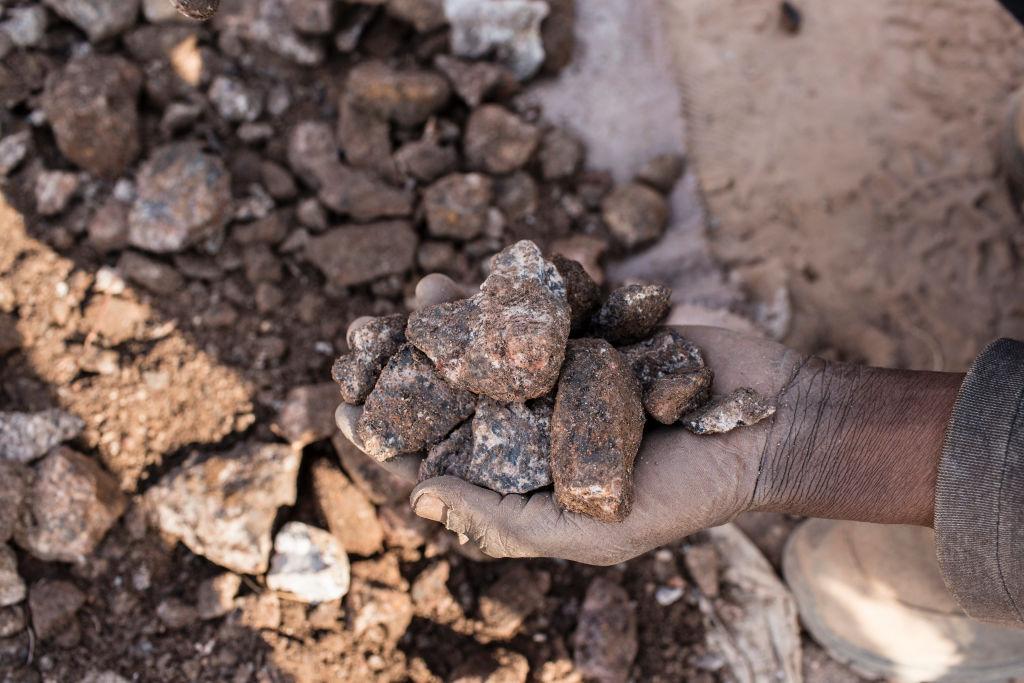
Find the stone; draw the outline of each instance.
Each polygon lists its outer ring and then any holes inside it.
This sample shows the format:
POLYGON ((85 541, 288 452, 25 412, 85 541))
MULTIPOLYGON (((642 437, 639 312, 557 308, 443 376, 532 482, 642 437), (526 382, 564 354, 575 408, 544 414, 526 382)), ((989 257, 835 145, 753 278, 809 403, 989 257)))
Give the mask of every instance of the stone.
POLYGON ((73 583, 63 580, 43 579, 30 586, 28 605, 31 616, 32 628, 37 638, 44 641, 58 635, 74 621, 76 613, 85 604, 86 596, 73 583))
POLYGON ((1 138, 0 141, 0 176, 7 176, 17 168, 27 156, 32 142, 31 130, 24 130, 1 138))
POLYGON ((492 258, 490 273, 479 293, 471 298, 423 308, 411 314, 406 332, 408 340, 433 361, 440 375, 457 387, 504 402, 523 402, 549 393, 557 381, 569 332, 570 314, 564 282, 555 267, 544 259, 535 244, 521 240, 492 258))
POLYGON ((313 487, 318 506, 330 532, 348 553, 365 556, 372 555, 383 550, 384 534, 376 515, 375 507, 365 495, 336 467, 323 460, 315 462, 312 468, 313 487))
POLYGON ((241 577, 231 572, 224 572, 203 581, 198 587, 196 605, 197 613, 200 619, 205 620, 213 619, 223 616, 231 611, 234 605, 234 599, 241 585, 241 577))
POLYGON ((144 495, 157 526, 166 534, 179 540, 192 551, 230 570, 245 574, 260 574, 266 571, 271 549, 271 532, 279 507, 294 504, 296 497, 296 479, 301 457, 301 453, 285 445, 244 442, 223 453, 193 452, 182 465, 166 475, 144 495))
POLYGON ((476 398, 467 391, 459 389, 446 382, 434 369, 426 355, 407 343, 390 359, 365 403, 356 430, 366 452, 381 462, 402 453, 416 452, 439 441, 472 413, 476 398))
POLYGON ((571 335, 583 331, 591 316, 600 304, 601 290, 580 263, 556 254, 549 259, 554 264, 565 283, 567 298, 570 307, 571 317, 571 335))
POLYGON ((309 198, 300 201, 296 209, 296 217, 300 223, 315 232, 322 232, 327 229, 328 225, 327 215, 325 209, 316 198, 309 198))
POLYGON ((476 0, 444 0, 446 13, 451 28, 450 43, 452 53, 460 57, 479 58, 494 54, 499 62, 510 69, 521 80, 528 79, 536 73, 544 62, 544 51, 541 36, 541 23, 548 13, 548 3, 537 0, 492 0, 488 2, 480 2, 476 0))
POLYGON ((7 8, 5 12, 6 19, 0 25, 0 32, 7 35, 15 46, 22 47, 37 47, 42 41, 46 32, 48 20, 45 8, 39 5, 31 6, 7 8))
POLYGON ((237 609, 228 619, 226 623, 257 631, 266 629, 277 630, 281 625, 281 600, 274 591, 264 591, 259 593, 245 595, 237 599, 236 603, 237 609))
POLYGON ((551 484, 551 473, 549 461, 552 402, 547 396, 527 403, 501 403, 488 398, 480 398, 472 421, 456 430, 448 439, 433 447, 420 466, 419 480, 440 476, 451 475, 502 494, 524 494, 551 484))
POLYGON ((121 250, 128 246, 128 218, 130 207, 112 196, 96 210, 89 222, 87 228, 87 235, 88 243, 99 252, 104 253, 121 250))
POLYGON ((533 613, 543 608, 545 599, 551 583, 550 575, 546 572, 532 571, 521 564, 515 564, 494 583, 489 586, 480 597, 479 608, 485 631, 490 637, 502 640, 510 640, 517 635, 524 621, 533 613))
POLYGON ((358 638, 379 628, 383 631, 383 641, 394 645, 405 635, 414 615, 414 607, 409 592, 390 588, 375 586, 365 581, 359 583, 350 594, 347 601, 347 610, 349 614, 349 625, 354 635, 358 638))
POLYGON ((526 122, 500 105, 488 104, 474 109, 467 121, 464 138, 464 150, 466 158, 471 167, 495 174, 507 174, 519 169, 528 163, 536 150, 540 140, 540 128, 526 122))
POLYGON ((149 251, 163 253, 182 251, 201 240, 215 235, 224 228, 231 216, 232 199, 230 175, 220 158, 203 152, 197 144, 186 142, 168 144, 155 150, 139 170, 137 196, 129 215, 129 241, 133 246, 149 251))
POLYGON ((264 101, 261 93, 250 87, 240 80, 224 76, 218 76, 214 80, 208 92, 209 99, 220 116, 225 120, 232 123, 255 122, 263 111, 264 101))
POLYGON ((388 14, 411 25, 418 33, 424 33, 432 31, 445 25, 447 21, 444 11, 443 0, 387 0, 385 7, 388 14))
POLYGON ((42 216, 54 216, 63 212, 78 189, 79 181, 77 174, 61 171, 43 171, 37 175, 34 191, 37 212, 42 216))
POLYGON ((165 627, 170 630, 179 630, 185 628, 194 624, 199 618, 196 608, 174 597, 162 600, 158 605, 156 610, 156 614, 158 618, 165 627))
MULTIPOLYGON (((324 45, 314 37, 303 36, 295 30, 290 20, 283 0, 250 0, 246 2, 231 2, 214 19, 214 28, 220 32, 220 40, 247 43, 257 50, 265 50, 301 66, 313 66, 323 63, 325 56, 324 45)), ((191 4, 192 8, 185 13, 196 18, 209 18, 216 9, 216 2, 212 0, 173 0, 180 9, 191 4)))
POLYGON ((582 163, 584 151, 582 142, 577 138, 564 129, 555 127, 545 132, 541 142, 538 157, 544 179, 549 181, 566 179, 574 175, 582 163))
POLYGON ((668 203, 661 194, 647 186, 637 183, 631 183, 615 188, 601 203, 602 216, 613 237, 627 249, 632 249, 647 245, 659 239, 667 226, 669 211, 668 203))
POLYGON ((85 424, 78 416, 56 409, 50 409, 35 413, 0 412, 0 461, 10 461, 22 463, 28 463, 42 456, 55 447, 64 442, 76 438, 84 428, 85 424))
POLYGON ((458 155, 453 146, 443 145, 431 138, 425 137, 421 139, 406 143, 395 152, 394 159, 398 172, 422 182, 430 182, 455 169, 458 161, 458 155))
POLYGON ((506 67, 487 61, 468 61, 458 59, 445 54, 435 57, 435 66, 447 77, 458 96, 470 107, 476 107, 492 95, 507 95, 515 92, 519 87, 514 75, 506 67))
POLYGON ((487 224, 489 210, 493 192, 491 180, 486 176, 476 173, 463 174, 455 173, 441 178, 428 187, 423 194, 423 204, 429 232, 436 237, 469 240, 481 234, 487 224))
POLYGON ((578 671, 584 678, 609 683, 625 683, 630 680, 630 671, 638 651, 636 606, 631 602, 628 594, 624 588, 606 578, 599 576, 591 581, 582 604, 573 638, 574 662, 578 671))
POLYGON ((407 501, 413 487, 408 481, 394 474, 359 449, 338 431, 332 438, 332 443, 344 469, 353 483, 369 501, 376 505, 383 505, 407 501))
POLYGON ((649 416, 664 424, 675 424, 681 416, 698 408, 709 400, 713 377, 712 371, 706 366, 701 350, 673 328, 663 328, 648 339, 620 349, 631 366, 642 387, 644 408, 649 416))
POLYGON ((390 220, 361 225, 345 225, 332 229, 320 236, 309 238, 306 249, 306 257, 322 271, 328 281, 337 286, 352 286, 366 283, 384 276, 405 273, 414 267, 418 238, 409 222, 401 220, 390 220))
POLYGON ((82 562, 91 555, 99 543, 125 510, 127 500, 118 487, 117 481, 93 459, 66 447, 60 447, 50 453, 37 464, 21 518, 15 530, 15 541, 37 558, 45 561, 82 562))
POLYGON ((670 193, 685 171, 686 165, 686 158, 679 154, 666 153, 655 156, 646 162, 637 173, 636 180, 649 186, 661 193, 666 195, 670 193))
POLYGON ((613 291, 591 320, 590 332, 615 344, 628 344, 647 338, 668 314, 671 307, 671 289, 658 285, 626 285, 613 291))
POLYGON ((79 0, 43 0, 46 5, 63 18, 74 24, 85 32, 90 42, 97 43, 120 34, 135 24, 139 10, 139 0, 90 0, 86 3, 79 0))
POLYGON ((125 279, 142 287, 156 294, 169 295, 183 290, 185 283, 184 279, 174 267, 131 251, 124 251, 118 261, 117 269, 125 279))
POLYGON ((442 624, 452 623, 463 616, 462 609, 448 588, 447 583, 451 573, 451 566, 447 560, 439 559, 422 570, 412 584, 410 593, 414 604, 417 615, 442 624))
POLYGON ((329 34, 333 29, 336 18, 336 2, 332 0, 284 0, 283 3, 286 15, 293 26, 300 32, 310 34, 329 34))
POLYGON ((774 414, 776 409, 772 401, 749 388, 740 388, 727 395, 714 398, 710 403, 692 413, 683 416, 683 425, 691 432, 702 435, 724 433, 741 426, 751 426, 774 414))
POLYGON ((295 387, 290 390, 271 428, 277 434, 289 442, 296 448, 302 448, 314 442, 329 439, 335 432, 334 412, 338 402, 338 392, 334 383, 327 382, 318 384, 295 387))
MULTIPOLYGON (((136 158, 140 149, 140 133, 138 109, 138 96, 143 82, 141 70, 121 57, 90 54, 69 61, 61 70, 53 72, 47 79, 41 102, 61 153, 70 161, 89 172, 105 178, 113 178, 123 172, 136 158)), ((136 4, 134 0, 101 0, 97 3, 82 3, 77 0, 67 0, 67 5, 86 8, 111 3, 119 7, 136 4)))
POLYGON ((351 333, 348 340, 350 351, 337 359, 332 368, 332 378, 340 387, 341 401, 354 405, 362 403, 370 393, 387 362, 405 342, 405 328, 408 316, 399 314, 371 319, 351 333))
POLYGON ((269 245, 275 245, 284 240, 288 233, 289 227, 281 212, 274 212, 265 217, 248 223, 233 224, 231 232, 232 240, 242 245, 254 245, 258 244, 269 245))
POLYGON ((0 543, 0 608, 18 604, 26 598, 26 587, 17 570, 17 558, 13 549, 5 543, 0 543))
POLYGON ((416 515, 406 499, 395 504, 383 506, 378 509, 378 516, 385 533, 385 541, 388 547, 412 551, 424 546, 436 530, 436 526, 432 522, 416 515))
POLYGON ((272 161, 263 161, 260 166, 260 176, 262 184, 272 198, 281 201, 287 201, 295 198, 299 192, 294 179, 287 169, 272 161))
POLYGON ((12 637, 22 632, 26 626, 25 612, 23 607, 14 605, 0 609, 0 640, 12 637))
POLYGON ((452 683, 526 683, 530 672, 529 660, 522 654, 506 648, 497 648, 491 651, 480 653, 471 657, 454 669, 448 680, 452 683))
POLYGON ((308 603, 320 603, 340 599, 349 591, 350 570, 347 556, 337 541, 330 533, 300 522, 288 522, 278 533, 274 541, 274 555, 266 579, 269 589, 285 593, 297 600, 308 603))
POLYGON ((397 181, 397 168, 392 157, 391 132, 388 120, 362 109, 353 103, 353 97, 343 96, 339 105, 337 136, 347 162, 355 167, 370 171, 392 182, 397 181))
POLYGON ((706 596, 712 598, 717 597, 719 593, 720 561, 715 547, 711 544, 689 545, 684 550, 684 561, 686 568, 697 587, 706 596))
POLYGON ((28 467, 17 462, 0 459, 0 544, 6 543, 13 534, 31 483, 32 473, 28 467))
POLYGON ((419 69, 394 69, 379 61, 364 61, 359 63, 350 71, 346 84, 346 90, 355 105, 381 118, 388 119, 401 126, 411 127, 424 123, 430 116, 440 110, 449 100, 451 91, 447 82, 442 76, 430 71, 419 69))
POLYGON ((551 463, 556 501, 562 508, 607 522, 621 522, 630 512, 633 501, 633 466, 643 435, 644 418, 639 385, 625 358, 606 341, 595 339, 570 340, 558 387, 551 428, 551 463))

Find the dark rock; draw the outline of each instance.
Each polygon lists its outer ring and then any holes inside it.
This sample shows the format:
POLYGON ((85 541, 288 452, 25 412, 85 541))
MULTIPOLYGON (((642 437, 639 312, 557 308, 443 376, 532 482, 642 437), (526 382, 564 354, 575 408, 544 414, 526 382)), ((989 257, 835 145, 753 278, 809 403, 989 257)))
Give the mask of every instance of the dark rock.
POLYGON ((649 415, 663 424, 674 424, 681 416, 698 408, 709 400, 713 374, 705 364, 701 351, 696 345, 682 337, 675 329, 667 328, 657 332, 649 339, 620 349, 630 364, 642 387, 644 408, 649 415))
POLYGON ((461 174, 456 173, 448 175, 435 182, 426 189, 423 196, 423 202, 429 232, 436 237, 447 237, 465 240, 471 239, 479 235, 487 225, 488 213, 492 196, 492 183, 488 177, 477 173, 461 174))
POLYGON ((480 597, 479 608, 487 636, 503 640, 509 640, 516 636, 525 620, 533 613, 543 608, 546 594, 550 588, 550 576, 545 572, 528 570, 523 564, 515 564, 494 583, 487 588, 480 597))
POLYGON ((64 211, 79 187, 79 179, 77 174, 63 171, 43 171, 37 175, 34 190, 37 212, 42 216, 54 216, 64 211))
POLYGON ((242 258, 245 276, 248 282, 254 286, 264 283, 273 283, 280 282, 283 277, 283 268, 281 262, 268 245, 262 244, 254 244, 246 247, 242 252, 242 258))
POLYGON ((575 334, 583 330, 585 326, 589 321, 592 314, 600 304, 601 290, 580 263, 557 254, 550 259, 558 270, 565 284, 567 297, 571 313, 571 333, 575 334))
POLYGON ((512 95, 519 87, 514 75, 506 68, 498 64, 486 61, 473 62, 457 59, 448 55, 439 55, 434 62, 437 68, 446 76, 461 99, 471 107, 476 107, 493 94, 512 95))
MULTIPOLYGON (((123 172, 139 153, 138 95, 142 84, 142 74, 133 64, 119 57, 91 54, 71 61, 61 70, 49 75, 41 103, 52 128, 61 153, 73 163, 94 174, 105 177, 114 177, 123 172)), ((73 0, 68 0, 66 4, 87 7, 91 5, 73 0)), ((119 7, 134 3, 109 0, 119 7)))
POLYGON ((6 543, 14 533, 19 516, 30 487, 32 472, 27 466, 12 461, 0 460, 0 544, 6 543))
POLYGON ((450 89, 446 80, 437 74, 430 71, 415 69, 396 70, 380 62, 369 61, 360 63, 350 71, 346 86, 347 92, 355 105, 382 118, 389 119, 402 126, 414 126, 422 123, 446 104, 450 96, 450 89))
POLYGON ((630 183, 617 188, 603 200, 601 206, 603 218, 614 238, 628 249, 640 247, 655 241, 661 237, 667 225, 669 210, 667 202, 663 196, 649 187, 636 183, 630 183))
POLYGON ((78 610, 85 604, 86 596, 72 583, 62 580, 42 579, 31 586, 28 603, 34 634, 41 640, 46 640, 59 634, 73 621, 78 610))
POLYGON ((416 31, 422 33, 429 32, 444 26, 447 22, 443 6, 443 0, 387 0, 385 7, 388 14, 413 26, 416 31))
POLYGON ((439 144, 436 140, 425 136, 419 140, 407 143, 397 150, 394 156, 395 163, 399 172, 405 175, 410 176, 421 182, 430 182, 441 176, 454 170, 459 159, 456 150, 451 146, 439 144))
POLYGON ((261 219, 248 223, 235 224, 232 228, 231 233, 232 239, 236 242, 243 245, 263 244, 268 245, 279 244, 288 234, 288 225, 280 212, 275 212, 261 219))
POLYGON ((367 556, 383 551, 384 533, 376 514, 375 507, 351 481, 336 467, 331 465, 325 459, 313 463, 312 471, 313 487, 318 507, 331 533, 348 553, 367 556))
POLYGON ((608 249, 608 244, 606 240, 590 235, 573 235, 573 236, 557 240, 552 243, 550 249, 551 253, 560 255, 566 258, 579 262, 594 281, 599 285, 604 284, 604 273, 601 262, 608 249))
POLYGON ((136 284, 156 294, 173 294, 181 290, 184 286, 184 280, 174 267, 168 265, 134 252, 124 251, 118 261, 117 268, 127 280, 136 284))
POLYGON ((715 434, 724 433, 741 426, 753 425, 774 414, 776 409, 772 401, 749 388, 740 388, 727 395, 717 397, 705 406, 683 417, 683 425, 694 434, 715 434))
POLYGON ((200 619, 196 608, 177 598, 172 597, 161 600, 156 609, 156 614, 161 623, 169 630, 179 630, 192 625, 200 619))
POLYGON ((411 483, 392 473, 356 447, 339 431, 332 439, 332 443, 343 467, 355 486, 375 505, 381 505, 397 503, 406 503, 413 487, 411 483))
POLYGON ((666 195, 670 193, 685 171, 686 163, 685 157, 678 154, 662 154, 654 157, 645 163, 636 176, 636 180, 648 185, 666 195))
POLYGON ((553 128, 544 133, 538 155, 543 177, 547 180, 558 180, 567 178, 575 174, 583 160, 584 149, 581 141, 563 129, 559 128, 553 128))
POLYGON ((410 315, 407 338, 434 362, 440 375, 456 386, 506 402, 520 402, 548 394, 556 383, 570 327, 570 314, 564 283, 556 268, 544 259, 535 244, 523 241, 509 247, 493 258, 490 275, 481 287, 480 293, 471 298, 424 308, 410 315))
POLYGON ((139 10, 139 0, 90 0, 86 3, 79 0, 44 0, 44 3, 59 15, 77 26, 85 32, 91 42, 96 43, 118 35, 135 24, 139 10))
POLYGON ((625 589, 605 578, 599 576, 590 583, 580 611, 576 631, 573 637, 574 661, 577 669, 585 678, 608 683, 625 683, 630 680, 630 671, 638 650, 636 608, 625 589))
POLYGON ((452 683, 526 683, 530 671, 529 660, 522 654, 506 648, 497 648, 492 651, 484 652, 473 656, 455 668, 448 680, 452 683))
POLYGON ((363 402, 372 390, 381 372, 389 360, 405 342, 405 328, 407 316, 400 314, 371 319, 355 330, 350 336, 349 342, 350 352, 340 357, 336 360, 332 369, 332 377, 341 388, 341 400, 350 404, 358 404, 363 402))
POLYGON ((334 228, 323 235, 309 239, 306 251, 307 258, 320 269, 331 283, 341 286, 349 286, 365 283, 386 275, 404 273, 414 266, 418 239, 410 224, 405 221, 398 220, 334 228))
POLYGON ((287 201, 295 198, 298 191, 293 177, 285 168, 271 161, 265 161, 260 165, 261 182, 271 197, 277 200, 287 201))
MULTIPOLYGON (((249 0, 245 2, 231 2, 214 19, 215 28, 219 30, 221 43, 239 41, 250 44, 254 52, 267 50, 296 64, 304 66, 318 65, 324 61, 324 47, 318 40, 300 35, 293 27, 282 0, 249 0)), ((196 6, 209 4, 211 0, 174 0, 179 4, 190 1, 196 6)))
POLYGON ((658 285, 627 285, 614 290, 591 320, 591 334, 608 340, 614 344, 629 344, 648 337, 657 326, 668 314, 671 307, 671 289, 658 285))
POLYGON ((294 172, 307 184, 317 190, 324 181, 331 180, 332 175, 336 174, 335 166, 339 164, 338 149, 331 126, 321 121, 302 121, 293 127, 289 135, 287 152, 288 162, 294 172))
POLYGON ((467 161, 474 168, 497 174, 506 174, 521 168, 530 161, 539 143, 540 137, 540 130, 499 105, 484 105, 473 111, 466 125, 464 141, 464 149, 467 161))
POLYGON ((352 97, 343 97, 339 107, 338 130, 338 138, 346 159, 352 166, 370 171, 391 181, 397 181, 397 168, 392 156, 389 121, 363 110, 352 103, 352 97))
POLYGON ((633 465, 642 439, 644 418, 639 385, 624 357, 603 339, 570 340, 558 388, 551 429, 551 463, 556 501, 564 508, 608 522, 620 522, 630 513, 633 500, 633 465))
POLYGON ((575 0, 547 0, 549 8, 548 16, 541 23, 541 35, 544 52, 543 73, 548 74, 557 74, 570 63, 575 47, 575 0))
POLYGON ((290 390, 272 426, 273 431, 296 447, 301 448, 311 443, 330 438, 335 431, 334 412, 338 402, 337 389, 335 383, 323 383, 296 387, 290 390))
POLYGON ((27 463, 39 458, 61 443, 77 437, 85 427, 84 422, 78 416, 56 409, 51 409, 36 413, 0 412, 0 460, 27 463))
POLYGON ((357 433, 369 455, 382 461, 399 454, 415 452, 439 441, 472 413, 475 402, 474 396, 447 383, 437 374, 426 356, 407 343, 389 361, 364 405, 364 410, 357 426, 357 433))
POLYGON ((315 232, 323 232, 328 226, 327 215, 325 210, 318 200, 314 198, 309 198, 299 202, 296 211, 296 217, 300 223, 315 232))

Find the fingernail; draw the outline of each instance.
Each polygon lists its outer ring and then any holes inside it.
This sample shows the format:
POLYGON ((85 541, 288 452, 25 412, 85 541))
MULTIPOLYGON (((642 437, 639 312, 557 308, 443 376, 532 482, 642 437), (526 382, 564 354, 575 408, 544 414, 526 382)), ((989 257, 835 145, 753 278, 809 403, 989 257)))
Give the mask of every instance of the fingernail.
POLYGON ((424 493, 415 501, 414 512, 420 517, 437 522, 443 522, 445 515, 445 506, 441 499, 429 493, 424 493))

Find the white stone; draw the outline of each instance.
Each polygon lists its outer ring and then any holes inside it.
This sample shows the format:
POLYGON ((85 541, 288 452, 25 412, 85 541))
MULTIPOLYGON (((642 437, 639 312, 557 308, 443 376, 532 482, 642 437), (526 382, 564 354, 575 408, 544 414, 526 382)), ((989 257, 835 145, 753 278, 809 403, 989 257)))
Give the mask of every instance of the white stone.
POLYGON ((26 596, 26 585, 17 571, 17 562, 15 554, 11 547, 5 544, 0 544, 0 608, 16 604, 24 600, 26 596))
POLYGON ((327 602, 341 598, 348 592, 350 581, 350 570, 347 555, 339 543, 329 532, 298 522, 290 522, 281 529, 274 541, 274 555, 266 578, 268 587, 276 591, 287 593, 299 600, 309 603, 327 602))
POLYGON ((444 0, 444 11, 451 27, 451 47, 454 55, 478 59, 492 52, 498 54, 498 60, 510 69, 522 81, 534 75, 544 61, 544 52, 540 31, 541 23, 549 11, 547 3, 539 0, 444 0))

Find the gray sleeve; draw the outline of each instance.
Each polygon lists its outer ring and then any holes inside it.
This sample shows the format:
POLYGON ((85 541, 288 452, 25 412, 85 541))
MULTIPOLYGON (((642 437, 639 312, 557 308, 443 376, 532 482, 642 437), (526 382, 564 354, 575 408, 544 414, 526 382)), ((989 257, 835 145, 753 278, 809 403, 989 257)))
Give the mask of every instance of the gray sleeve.
POLYGON ((979 620, 1024 627, 1024 342, 1001 339, 990 344, 975 361, 962 383, 947 431, 939 468, 935 505, 935 527, 938 558, 946 584, 966 613, 979 620))

